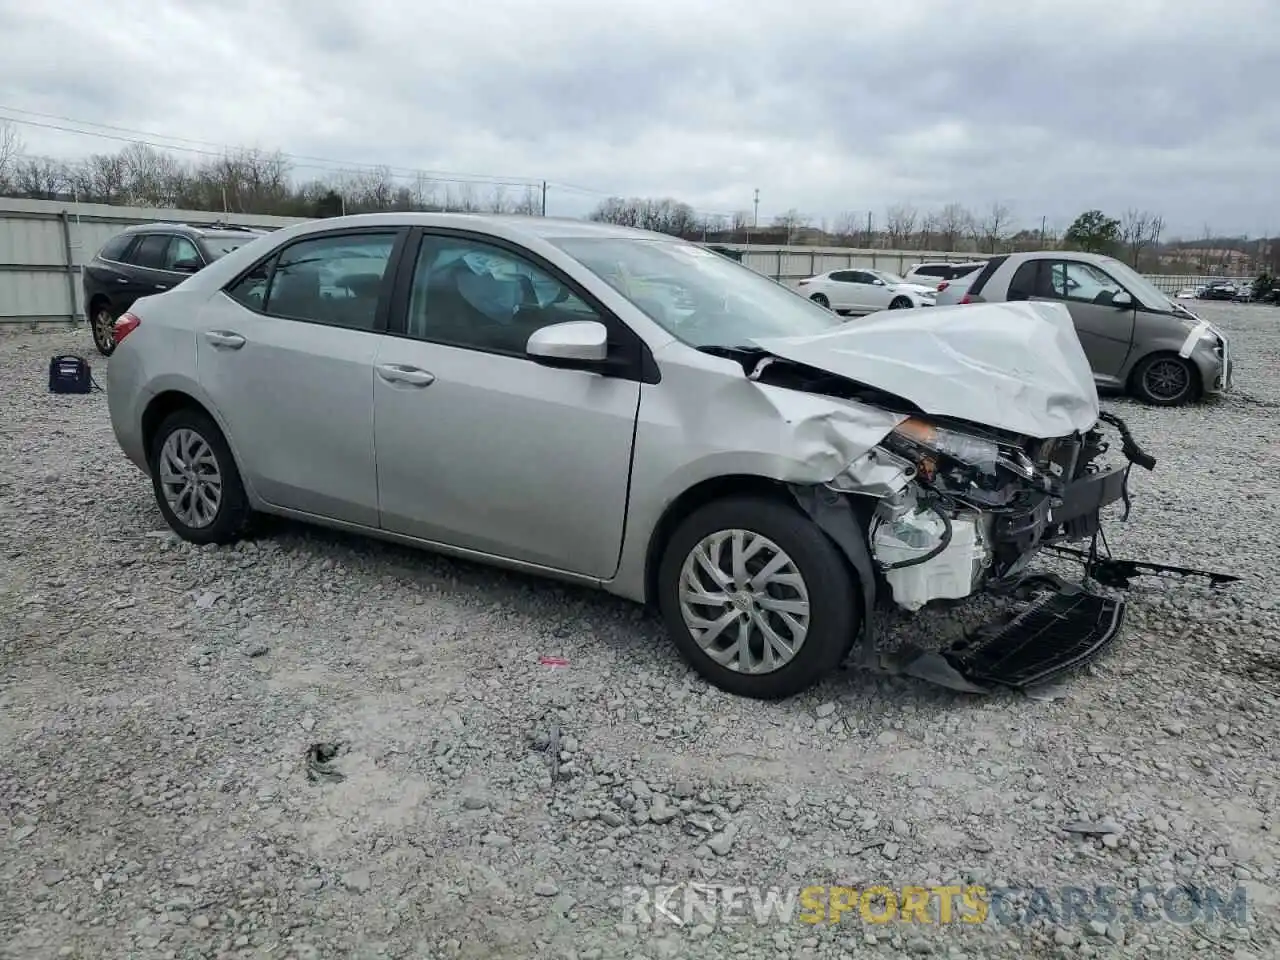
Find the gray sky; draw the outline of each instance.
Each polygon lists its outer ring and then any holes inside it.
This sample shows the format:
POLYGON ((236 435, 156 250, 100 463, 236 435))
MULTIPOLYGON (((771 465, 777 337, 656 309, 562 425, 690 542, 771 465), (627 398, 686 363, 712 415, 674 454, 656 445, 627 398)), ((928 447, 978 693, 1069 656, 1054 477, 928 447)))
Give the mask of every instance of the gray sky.
MULTIPOLYGON (((352 162, 550 181, 625 196, 674 196, 707 213, 750 209, 753 188, 759 188, 761 221, 793 207, 817 219, 905 202, 923 210, 957 200, 977 211, 1004 202, 1024 226, 1065 225, 1081 210, 1098 206, 1118 217, 1129 206, 1164 214, 1170 235, 1280 233, 1280 3, 1275 0, 906 0, 778 3, 765 0, 361 0, 111 0, 0 0, 0 116, 70 125, 13 108, 184 138, 188 147, 254 146, 352 162)), ((28 126, 19 127, 30 152, 72 156, 117 149, 124 144, 28 126)), ((552 186, 549 202, 552 213, 581 214, 601 197, 552 186)))

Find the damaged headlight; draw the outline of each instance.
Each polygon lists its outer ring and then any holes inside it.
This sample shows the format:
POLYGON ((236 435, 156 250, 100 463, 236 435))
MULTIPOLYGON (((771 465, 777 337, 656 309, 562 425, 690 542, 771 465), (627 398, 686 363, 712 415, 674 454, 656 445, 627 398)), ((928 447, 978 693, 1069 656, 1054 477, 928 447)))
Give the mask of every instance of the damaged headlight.
POLYGON ((943 454, 964 464, 978 468, 988 473, 994 473, 996 464, 1000 457, 1000 446, 992 441, 939 427, 924 420, 910 418, 897 425, 892 434, 931 452, 943 454))
POLYGON ((946 471, 946 459, 976 474, 980 484, 996 480, 1001 467, 1046 492, 1051 490, 1055 481, 1037 469, 1025 451, 1015 445, 942 427, 919 418, 909 418, 898 425, 884 443, 914 463, 922 480, 932 483, 938 474, 946 471))

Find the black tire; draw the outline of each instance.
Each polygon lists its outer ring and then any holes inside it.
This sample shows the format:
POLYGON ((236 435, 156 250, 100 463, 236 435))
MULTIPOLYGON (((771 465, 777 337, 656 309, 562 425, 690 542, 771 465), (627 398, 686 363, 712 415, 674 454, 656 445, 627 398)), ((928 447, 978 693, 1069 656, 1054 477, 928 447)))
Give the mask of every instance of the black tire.
POLYGON ((209 415, 202 410, 186 407, 169 414, 162 422, 151 441, 148 458, 155 496, 160 510, 169 526, 183 539, 196 544, 224 544, 234 542, 247 526, 252 512, 233 456, 221 431, 209 415), (211 521, 203 525, 190 525, 177 516, 166 498, 161 479, 161 455, 167 440, 179 430, 190 430, 206 445, 214 460, 221 479, 221 495, 211 521))
POLYGON ((824 308, 830 309, 830 301, 824 294, 816 293, 810 297, 811 301, 824 308))
POLYGON ((913 307, 913 303, 909 298, 903 297, 896 297, 889 305, 889 310, 900 309, 907 309, 913 307))
POLYGON ((113 330, 115 315, 108 302, 98 301, 90 308, 89 319, 91 334, 96 348, 101 355, 110 357, 114 351, 116 346, 113 330))
POLYGON ((668 630, 684 659, 712 685, 736 695, 767 700, 785 698, 807 689, 837 667, 849 649, 861 620, 860 595, 855 579, 836 545, 806 516, 796 508, 764 497, 752 496, 717 500, 697 510, 679 524, 665 547, 657 578, 658 604, 668 630), (806 635, 792 659, 769 673, 747 673, 719 664, 700 647, 682 615, 680 600, 682 568, 694 549, 708 536, 728 530, 744 530, 768 538, 792 560, 808 591, 809 617, 806 635))
POLYGON ((1175 407, 1194 401, 1200 395, 1201 387, 1197 368, 1188 360, 1174 354, 1156 354, 1142 360, 1135 369, 1132 378, 1132 390, 1138 398, 1151 405, 1167 407, 1175 407))

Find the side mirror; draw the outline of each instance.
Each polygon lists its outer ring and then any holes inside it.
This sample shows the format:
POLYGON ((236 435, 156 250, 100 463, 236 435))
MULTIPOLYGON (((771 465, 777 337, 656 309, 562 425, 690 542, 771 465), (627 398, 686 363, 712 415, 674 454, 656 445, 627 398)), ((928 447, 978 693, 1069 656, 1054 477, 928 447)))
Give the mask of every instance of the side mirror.
POLYGON ((174 262, 172 268, 175 272, 190 273, 198 272, 201 268, 201 263, 195 259, 185 259, 174 262))
POLYGON ((570 321, 547 326, 535 331, 529 338, 526 345, 526 355, 535 361, 546 365, 580 369, 597 367, 608 360, 608 331, 604 324, 597 321, 570 321))
POLYGON ((1112 298, 1111 304, 1118 309, 1127 309, 1134 306, 1134 302, 1132 296, 1126 291, 1118 291, 1112 298))

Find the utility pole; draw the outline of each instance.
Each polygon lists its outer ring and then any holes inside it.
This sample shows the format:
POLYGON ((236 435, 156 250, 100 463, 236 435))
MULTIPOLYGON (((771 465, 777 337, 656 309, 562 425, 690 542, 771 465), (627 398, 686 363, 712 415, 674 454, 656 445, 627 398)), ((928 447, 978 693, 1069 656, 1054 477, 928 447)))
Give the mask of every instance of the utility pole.
POLYGON ((759 190, 757 187, 754 191, 754 195, 753 230, 758 230, 758 220, 759 198, 759 190))
POLYGON ((1040 232, 1040 245, 1043 249, 1045 243, 1046 231, 1047 216, 1042 216, 1042 224, 1040 232))
POLYGON ((541 184, 541 216, 545 218, 547 209, 547 183, 544 179, 541 184))
POLYGON ((867 215, 867 230, 866 234, 867 238, 867 245, 869 248, 873 246, 873 239, 872 235, 873 225, 873 214, 869 211, 867 215))

